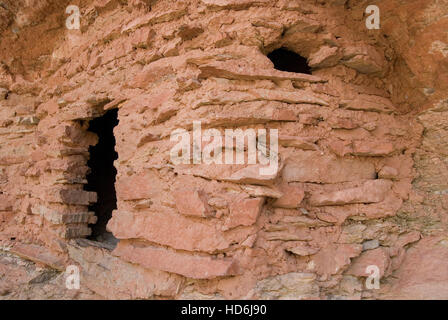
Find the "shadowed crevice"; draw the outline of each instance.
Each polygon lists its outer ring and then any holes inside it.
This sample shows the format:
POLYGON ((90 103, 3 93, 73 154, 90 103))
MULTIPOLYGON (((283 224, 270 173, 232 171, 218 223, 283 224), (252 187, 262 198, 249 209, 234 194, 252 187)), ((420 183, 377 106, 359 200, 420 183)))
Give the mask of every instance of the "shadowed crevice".
POLYGON ((117 208, 116 200, 115 181, 117 171, 114 166, 114 162, 118 156, 115 150, 115 138, 113 133, 113 129, 118 123, 118 109, 112 109, 102 116, 94 119, 89 122, 89 131, 98 135, 98 141, 97 145, 89 147, 89 152, 90 156, 88 165, 91 170, 87 177, 88 184, 85 186, 85 190, 97 192, 98 202, 88 208, 94 212, 98 218, 97 224, 91 225, 92 230, 92 234, 88 239, 104 242, 116 243, 118 241, 111 233, 106 231, 106 227, 108 222, 112 216, 112 211, 117 208))
POLYGON ((293 72, 298 73, 311 74, 311 69, 307 63, 307 59, 294 52, 289 50, 285 48, 280 48, 270 52, 267 56, 274 64, 274 68, 281 71, 293 72))

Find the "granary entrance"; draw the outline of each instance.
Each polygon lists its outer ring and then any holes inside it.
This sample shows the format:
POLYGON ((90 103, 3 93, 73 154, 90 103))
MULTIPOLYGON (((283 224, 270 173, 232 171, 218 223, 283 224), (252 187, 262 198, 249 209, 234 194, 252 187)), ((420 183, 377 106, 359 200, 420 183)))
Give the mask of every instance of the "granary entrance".
POLYGON ((289 50, 285 48, 280 48, 270 52, 267 56, 273 63, 275 69, 282 71, 293 72, 298 73, 311 74, 311 69, 307 63, 307 59, 294 52, 289 50))
POLYGON ((87 163, 91 171, 87 176, 87 183, 84 188, 87 191, 93 191, 97 193, 97 202, 93 205, 89 207, 89 211, 94 211, 98 219, 97 223, 90 226, 92 229, 92 233, 89 239, 101 242, 116 243, 117 239, 111 233, 106 231, 106 226, 112 215, 112 211, 117 208, 116 201, 115 180, 117 171, 114 166, 114 162, 118 156, 115 150, 115 138, 113 133, 113 129, 118 123, 118 109, 114 109, 109 111, 102 116, 94 119, 89 122, 89 131, 98 135, 98 143, 94 146, 90 146, 89 151, 90 157, 87 163))

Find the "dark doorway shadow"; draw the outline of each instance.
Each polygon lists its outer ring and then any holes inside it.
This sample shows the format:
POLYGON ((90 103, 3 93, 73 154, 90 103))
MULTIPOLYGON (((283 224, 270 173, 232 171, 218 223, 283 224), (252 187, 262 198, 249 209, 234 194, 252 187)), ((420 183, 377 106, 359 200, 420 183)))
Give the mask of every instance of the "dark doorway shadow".
POLYGON ((307 59, 294 52, 289 50, 285 48, 280 48, 270 52, 267 56, 274 64, 274 68, 281 71, 293 72, 298 73, 311 74, 311 69, 308 64, 307 59))
POLYGON ((117 208, 116 200, 115 181, 117 172, 114 166, 114 161, 119 157, 115 150, 115 138, 113 133, 113 129, 118 123, 118 109, 112 109, 102 116, 94 119, 89 122, 89 131, 97 134, 99 139, 97 145, 89 147, 89 151, 90 157, 88 161, 88 165, 91 170, 87 176, 87 183, 84 188, 87 191, 93 191, 97 193, 97 203, 89 207, 89 211, 94 211, 98 219, 97 223, 90 226, 92 229, 92 234, 88 239, 115 245, 118 241, 106 228, 108 222, 112 216, 112 211, 117 208))

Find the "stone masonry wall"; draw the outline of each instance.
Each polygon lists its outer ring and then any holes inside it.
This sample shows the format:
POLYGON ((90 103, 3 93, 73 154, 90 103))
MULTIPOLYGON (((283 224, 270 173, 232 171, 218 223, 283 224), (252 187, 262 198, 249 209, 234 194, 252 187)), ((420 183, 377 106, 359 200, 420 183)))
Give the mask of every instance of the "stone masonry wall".
POLYGON ((0 168, 0 239, 5 249, 18 243, 40 245, 66 264, 81 265, 83 284, 105 298, 331 299, 448 297, 448 264, 447 209, 448 63, 447 4, 437 0, 402 1, 248 0, 76 0, 70 1, 0 1, 0 168), (179 127, 191 131, 194 121, 201 121, 203 128, 279 129, 279 169, 271 176, 259 175, 258 165, 174 165, 170 159, 171 133, 179 127), (96 135, 88 131, 88 121, 118 107, 119 123, 116 128, 117 207, 107 227, 120 242, 114 249, 84 240, 97 218, 87 207, 98 200, 94 192, 85 191, 89 148, 98 142, 96 135), (267 54, 282 46, 307 58, 313 75, 275 70, 267 54), (367 30, 364 9, 371 3, 381 8, 381 29, 367 30), (70 3, 81 8, 81 30, 65 29, 66 8, 70 3), (381 290, 366 289, 366 266, 376 265, 380 268, 381 290))

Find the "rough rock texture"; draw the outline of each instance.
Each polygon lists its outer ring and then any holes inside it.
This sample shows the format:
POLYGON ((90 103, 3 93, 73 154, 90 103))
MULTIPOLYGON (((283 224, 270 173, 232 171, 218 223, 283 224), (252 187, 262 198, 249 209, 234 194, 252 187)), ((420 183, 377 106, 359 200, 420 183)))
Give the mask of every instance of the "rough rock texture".
POLYGON ((24 259, 11 252, 11 248, 6 247, 2 247, 0 253, 0 300, 15 300, 19 299, 34 300, 57 299, 68 300, 79 299, 83 300, 88 299, 101 300, 105 298, 84 286, 77 290, 70 290, 65 287, 66 278, 64 273, 47 266, 43 263, 30 261, 28 257, 24 259))
MULTIPOLYGON (((100 297, 123 299, 175 298, 180 299, 287 299, 448 298, 447 283, 448 199, 448 3, 436 0, 392 1, 381 2, 381 29, 367 30, 364 11, 369 1, 281 0, 188 0, 184 1, 102 0, 3 0, 0 9, 0 241, 21 249, 0 257, 1 274, 20 274, 21 270, 3 272, 15 261, 9 254, 20 254, 34 261, 45 251, 43 263, 79 264, 86 287, 100 297), (172 164, 170 134, 177 128, 191 129, 195 120, 200 120, 204 128, 279 129, 279 170, 270 176, 260 176, 257 166, 236 165, 172 164), (88 131, 88 121, 118 107, 119 124, 114 130, 117 154, 117 207, 107 227, 120 242, 114 250, 81 239, 91 234, 89 226, 97 221, 88 206, 97 201, 96 193, 85 191, 89 147, 98 143, 96 135, 88 131), (312 75, 276 70, 266 54, 282 46, 305 57, 312 68, 312 75), (374 291, 365 287, 365 267, 372 264, 380 268, 381 288, 374 291), (80 6, 81 30, 67 30, 65 8, 70 4, 80 6)), ((8 288, 0 290, 2 298, 28 297, 22 283, 8 282, 8 288)), ((63 292, 38 297, 64 298, 63 292)))

